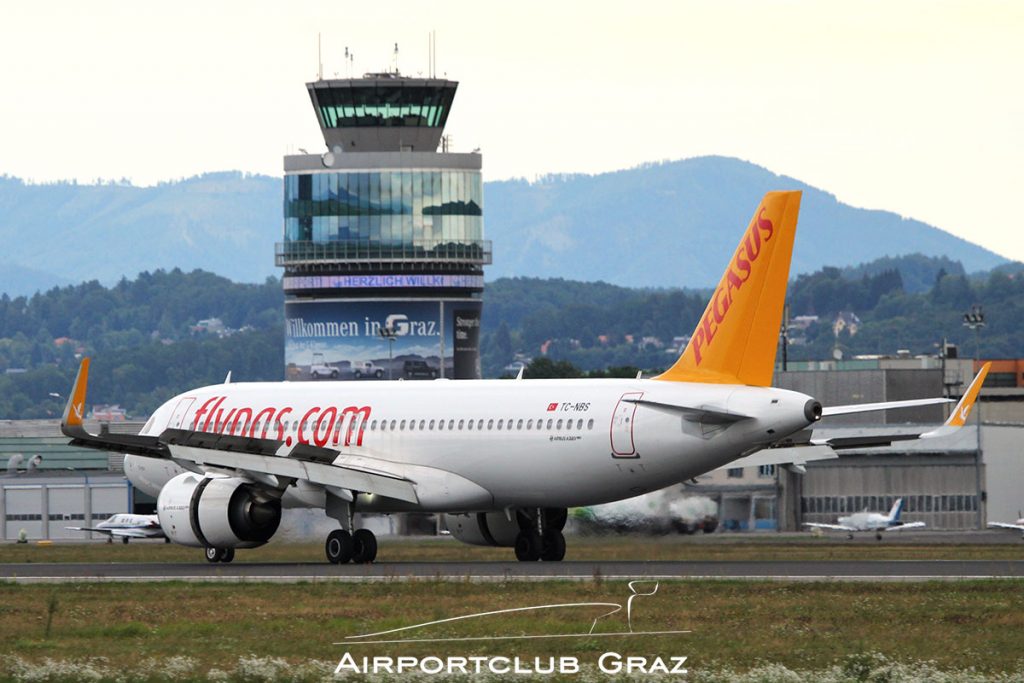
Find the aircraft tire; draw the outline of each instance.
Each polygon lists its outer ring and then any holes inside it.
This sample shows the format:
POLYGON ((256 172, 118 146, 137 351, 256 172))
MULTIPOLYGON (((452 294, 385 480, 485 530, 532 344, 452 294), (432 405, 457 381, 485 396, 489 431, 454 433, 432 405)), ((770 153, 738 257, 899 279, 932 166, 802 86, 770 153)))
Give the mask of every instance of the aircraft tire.
POLYGON ((352 535, 346 530, 339 529, 331 532, 328 536, 325 545, 325 553, 329 561, 334 564, 344 564, 348 562, 352 559, 355 549, 352 535))
POLYGON ((233 561, 235 554, 235 550, 232 548, 223 549, 223 550, 220 562, 225 563, 229 563, 233 561))
POLYGON ((566 542, 564 536, 561 531, 552 530, 546 533, 542 539, 542 550, 540 559, 549 562, 558 562, 563 560, 566 552, 566 542))
POLYGON ((217 563, 221 562, 225 552, 223 549, 212 547, 205 547, 204 553, 207 561, 211 563, 217 563))
POLYGON ((378 546, 375 535, 369 529, 360 529, 353 532, 354 552, 351 560, 357 564, 368 564, 373 562, 376 558, 378 546))
POLYGON ((122 537, 122 543, 126 545, 129 543, 129 539, 127 536, 123 536, 125 537, 122 537))
POLYGON ((534 530, 521 531, 517 536, 515 546, 515 554, 518 561, 525 562, 534 562, 540 559, 542 551, 542 543, 540 535, 534 530))

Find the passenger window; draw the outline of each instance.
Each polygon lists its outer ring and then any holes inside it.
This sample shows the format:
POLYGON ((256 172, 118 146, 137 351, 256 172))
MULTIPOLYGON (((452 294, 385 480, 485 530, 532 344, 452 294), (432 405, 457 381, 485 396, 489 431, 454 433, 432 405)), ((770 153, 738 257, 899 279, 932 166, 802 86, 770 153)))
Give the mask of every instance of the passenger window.
POLYGON ((435 429, 435 420, 430 420, 429 425, 429 430, 431 430, 431 431, 435 429))
POLYGON ((523 426, 523 420, 521 419, 519 419, 516 427, 518 430, 522 430, 523 426))
POLYGON ((503 427, 503 425, 504 421, 500 419, 499 420, 497 424, 497 429, 500 431, 503 427))
POLYGON ((420 420, 419 425, 419 430, 424 430, 425 426, 425 422, 424 420, 420 420))
POLYGON ((547 422, 547 428, 548 430, 552 429, 553 420, 552 419, 548 419, 547 422))
POLYGON ((559 419, 556 424, 556 429, 561 429, 563 424, 563 420, 561 419, 559 419))
POLYGON ((588 430, 592 430, 594 425, 594 420, 592 419, 591 418, 588 422, 588 430))
POLYGON ((396 427, 396 420, 392 419, 390 422, 390 429, 391 431, 395 431, 396 427))
POLYGON ((402 420, 400 423, 399 428, 400 431, 404 431, 406 426, 406 420, 402 420))
POLYGON ((373 420, 371 423, 370 428, 371 431, 375 431, 377 427, 377 420, 373 420))
MULTIPOLYGON (((493 419, 489 419, 487 423, 487 430, 490 431, 494 428, 494 423, 493 419)), ((499 430, 500 428, 500 420, 499 422, 499 430)))
POLYGON ((458 428, 460 431, 463 430, 464 426, 464 420, 459 420, 458 423, 458 428))
POLYGON ((410 431, 411 431, 415 430, 416 426, 416 421, 414 420, 410 420, 409 423, 409 427, 410 431))
POLYGON ((448 421, 448 430, 450 431, 454 429, 455 422, 453 419, 448 421))
POLYGON ((472 420, 471 419, 468 423, 468 430, 472 430, 473 429, 474 421, 472 420))
POLYGON ((529 430, 533 429, 533 421, 531 418, 527 423, 527 429, 529 430))
POLYGON ((578 430, 582 430, 583 426, 583 420, 581 419, 579 419, 577 423, 577 425, 576 429, 578 430))

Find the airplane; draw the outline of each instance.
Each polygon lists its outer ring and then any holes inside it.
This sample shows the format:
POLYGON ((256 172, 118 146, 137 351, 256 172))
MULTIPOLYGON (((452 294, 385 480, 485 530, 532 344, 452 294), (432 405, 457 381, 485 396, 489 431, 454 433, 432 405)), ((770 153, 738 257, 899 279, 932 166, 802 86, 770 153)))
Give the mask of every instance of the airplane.
POLYGON ((139 435, 87 432, 83 423, 90 360, 83 358, 62 418, 62 430, 73 445, 123 453, 125 475, 141 490, 156 496, 159 522, 172 542, 203 549, 208 562, 231 562, 235 550, 262 546, 276 534, 283 507, 320 508, 340 525, 325 540, 325 554, 331 563, 375 561, 378 542, 371 531, 354 527, 357 513, 439 512, 452 536, 468 544, 512 547, 519 561, 561 561, 567 549, 563 532, 568 508, 601 504, 664 488, 733 462, 790 463, 801 446, 824 445, 805 459, 836 457, 834 448, 889 444, 894 440, 942 435, 964 423, 981 383, 978 378, 946 424, 930 433, 871 438, 814 440, 812 428, 823 416, 949 402, 940 398, 825 408, 811 395, 770 387, 800 202, 801 192, 769 192, 759 204, 684 351, 668 370, 650 379, 564 379, 330 383, 287 382, 224 383, 191 390, 170 399, 153 413, 139 435))
POLYGON ((804 525, 817 529, 844 531, 848 532, 848 538, 852 539, 854 532, 865 531, 874 531, 877 540, 881 540, 883 532, 916 528, 922 528, 926 526, 924 522, 917 522, 903 523, 900 519, 905 499, 899 498, 895 502, 888 514, 873 512, 867 510, 838 518, 838 524, 830 524, 805 522, 804 525))
POLYGON ((119 513, 111 516, 93 527, 64 527, 70 530, 96 532, 106 534, 110 539, 120 538, 123 544, 127 544, 131 538, 163 538, 169 542, 159 522, 158 515, 144 515, 128 513, 119 513))
POLYGON ((1022 532, 1022 538, 1024 538, 1024 516, 1020 516, 1020 518, 1013 523, 989 522, 987 526, 990 528, 996 528, 1016 530, 1022 532))

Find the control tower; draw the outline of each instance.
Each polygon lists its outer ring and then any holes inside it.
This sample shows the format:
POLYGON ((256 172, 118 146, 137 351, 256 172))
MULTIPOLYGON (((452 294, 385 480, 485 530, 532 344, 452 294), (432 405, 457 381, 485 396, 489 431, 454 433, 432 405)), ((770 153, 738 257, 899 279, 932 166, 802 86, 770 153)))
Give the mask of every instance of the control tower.
POLYGON ((317 80, 306 85, 327 148, 322 153, 284 156, 284 240, 276 245, 276 264, 284 269, 287 380, 433 379, 439 377, 461 379, 480 378, 479 344, 483 267, 491 262, 491 244, 483 239, 481 154, 439 151, 458 83, 443 79, 406 78, 396 73, 370 73, 359 79, 317 80))

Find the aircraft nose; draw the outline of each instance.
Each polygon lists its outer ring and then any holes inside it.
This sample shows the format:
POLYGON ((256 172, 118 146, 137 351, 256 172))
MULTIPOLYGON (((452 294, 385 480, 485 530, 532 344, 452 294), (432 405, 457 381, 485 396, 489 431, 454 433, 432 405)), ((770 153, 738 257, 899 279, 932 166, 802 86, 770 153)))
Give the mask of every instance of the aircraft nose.
POLYGON ((810 399, 805 403, 804 410, 804 415, 809 422, 816 422, 820 420, 822 415, 822 406, 818 400, 810 399))

